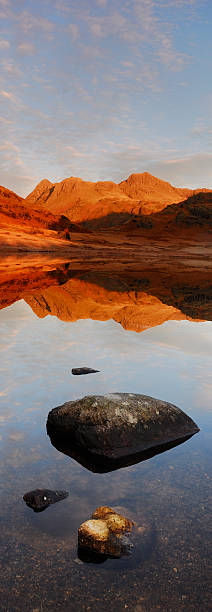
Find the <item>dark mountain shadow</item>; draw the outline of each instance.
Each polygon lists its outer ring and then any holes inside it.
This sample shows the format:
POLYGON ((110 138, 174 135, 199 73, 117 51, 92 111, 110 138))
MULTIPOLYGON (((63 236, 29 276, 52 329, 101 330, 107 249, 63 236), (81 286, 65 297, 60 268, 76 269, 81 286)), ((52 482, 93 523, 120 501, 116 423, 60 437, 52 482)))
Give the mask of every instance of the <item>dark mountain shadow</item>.
MULTIPOLYGON (((140 212, 141 206, 138 213, 132 212, 115 212, 78 223, 78 227, 91 231, 98 229, 111 230, 117 230, 118 228, 127 232, 135 230, 144 230, 147 235, 153 235, 160 239, 162 234, 170 233, 174 232, 180 236, 184 230, 188 235, 190 230, 198 229, 207 236, 211 234, 212 228, 212 192, 199 192, 179 203, 169 205, 161 211, 145 215, 140 212)), ((198 239, 198 235, 195 237, 198 239)))
POLYGON ((135 228, 151 229, 153 227, 153 223, 150 215, 137 215, 133 213, 123 212, 114 212, 106 215, 82 222, 78 223, 78 227, 88 231, 92 231, 103 228, 105 230, 111 229, 111 231, 116 230, 120 228, 123 229, 128 228, 128 224, 132 223, 135 224, 135 228))

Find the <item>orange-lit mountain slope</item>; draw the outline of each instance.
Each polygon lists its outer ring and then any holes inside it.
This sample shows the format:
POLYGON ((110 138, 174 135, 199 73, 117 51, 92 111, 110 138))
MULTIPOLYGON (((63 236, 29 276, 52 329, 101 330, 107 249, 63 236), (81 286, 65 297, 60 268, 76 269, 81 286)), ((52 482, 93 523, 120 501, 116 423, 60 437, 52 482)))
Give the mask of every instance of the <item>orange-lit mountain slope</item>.
POLYGON ((0 251, 17 249, 20 250, 54 250, 59 244, 61 248, 66 247, 68 243, 66 239, 70 239, 69 232, 72 226, 69 220, 64 217, 54 215, 49 211, 32 209, 26 201, 10 190, 0 186, 0 251))
POLYGON ((55 213, 65 215, 74 222, 79 223, 104 218, 103 225, 107 225, 106 218, 110 219, 110 225, 113 225, 114 218, 110 216, 117 214, 149 214, 160 211, 171 204, 180 202, 195 192, 191 190, 176 188, 166 182, 152 176, 151 174, 145 172, 141 174, 132 174, 128 179, 117 184, 111 181, 100 181, 95 183, 90 181, 85 181, 79 178, 73 177, 68 178, 58 183, 51 183, 45 179, 39 183, 32 193, 27 196, 26 202, 33 207, 40 205, 44 210, 49 210, 55 213))

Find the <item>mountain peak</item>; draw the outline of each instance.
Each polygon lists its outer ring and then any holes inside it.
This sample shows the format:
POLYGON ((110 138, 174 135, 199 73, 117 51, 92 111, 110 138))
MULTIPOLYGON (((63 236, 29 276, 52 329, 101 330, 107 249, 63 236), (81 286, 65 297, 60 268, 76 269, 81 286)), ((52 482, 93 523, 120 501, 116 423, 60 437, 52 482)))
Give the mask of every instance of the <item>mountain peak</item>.
POLYGON ((131 198, 146 202, 150 200, 154 202, 162 201, 166 205, 182 200, 193 192, 188 189, 174 187, 170 183, 156 177, 147 172, 142 173, 133 173, 125 180, 119 184, 120 188, 131 198))
POLYGON ((127 179, 123 180, 120 184, 120 186, 123 186, 127 184, 130 185, 134 184, 138 185, 142 188, 143 185, 146 189, 146 187, 151 186, 160 186, 160 185, 165 187, 169 186, 173 189, 177 189, 171 185, 171 184, 156 177, 149 173, 149 172, 146 171, 142 173, 132 173, 127 179))
POLYGON ((52 187, 52 183, 47 179, 42 179, 36 186, 32 192, 26 197, 26 201, 30 203, 35 203, 39 202, 39 200, 43 195, 46 191, 52 187))

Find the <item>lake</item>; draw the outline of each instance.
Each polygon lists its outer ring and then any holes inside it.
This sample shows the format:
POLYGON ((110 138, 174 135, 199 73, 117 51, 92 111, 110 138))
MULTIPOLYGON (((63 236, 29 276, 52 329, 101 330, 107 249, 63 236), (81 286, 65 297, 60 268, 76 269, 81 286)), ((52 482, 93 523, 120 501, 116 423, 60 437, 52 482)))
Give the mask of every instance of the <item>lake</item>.
POLYGON ((6 290, 2 291, 6 303, 0 314, 1 481, 1 609, 8 612, 22 611, 127 610, 138 612, 167 611, 211 611, 211 558, 210 553, 211 511, 212 373, 211 270, 205 275, 200 269, 192 285, 190 273, 185 271, 171 282, 170 277, 157 267, 153 283, 151 273, 118 278, 111 273, 93 278, 74 272, 71 263, 61 266, 54 265, 46 275, 42 271, 40 284, 32 273, 25 276, 35 284, 30 288, 25 277, 21 286, 14 277, 8 287, 15 295, 6 301, 6 290), (46 433, 46 422, 49 411, 64 402, 91 394, 104 394, 110 392, 142 393, 174 403, 191 416, 200 428, 200 432, 184 443, 145 461, 106 473, 94 473, 54 447, 46 433), (108 559, 98 563, 89 558, 79 558, 77 542, 78 526, 91 516, 95 508, 103 505, 118 509, 141 525, 144 518, 150 526, 148 541, 143 547, 138 544, 131 556, 120 559, 108 559), (70 495, 58 503, 50 505, 44 512, 36 513, 24 503, 23 494, 37 488, 66 490, 70 495), (72 376, 71 369, 82 366, 91 367, 101 372, 84 376, 72 376))

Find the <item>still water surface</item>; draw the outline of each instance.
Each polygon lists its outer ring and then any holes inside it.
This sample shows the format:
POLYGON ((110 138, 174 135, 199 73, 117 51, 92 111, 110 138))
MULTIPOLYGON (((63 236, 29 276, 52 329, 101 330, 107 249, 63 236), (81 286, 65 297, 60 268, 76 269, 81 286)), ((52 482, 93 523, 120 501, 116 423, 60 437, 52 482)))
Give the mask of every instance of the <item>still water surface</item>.
POLYGON ((212 610, 210 550, 211 522, 212 360, 212 322, 171 321, 140 333, 127 331, 113 321, 102 322, 87 320, 64 322, 50 316, 40 320, 23 300, 1 311, 0 320, 1 478, 1 551, 1 606, 4 611, 19 611, 126 610, 138 612, 212 610), (46 434, 46 421, 49 410, 66 401, 94 393, 102 394, 115 391, 147 394, 176 404, 191 416, 200 428, 200 432, 185 443, 147 461, 106 474, 95 474, 55 449, 46 434), (153 526, 147 549, 137 551, 135 559, 121 564, 119 560, 98 564, 81 562, 77 553, 77 530, 80 524, 89 518, 96 507, 102 505, 121 507, 127 516, 132 516, 139 524, 144 516, 153 526), (25 505, 22 495, 35 488, 64 489, 70 493, 67 498, 37 515, 25 505), (99 369, 100 373, 75 378, 71 373, 71 368, 85 366, 99 369))

